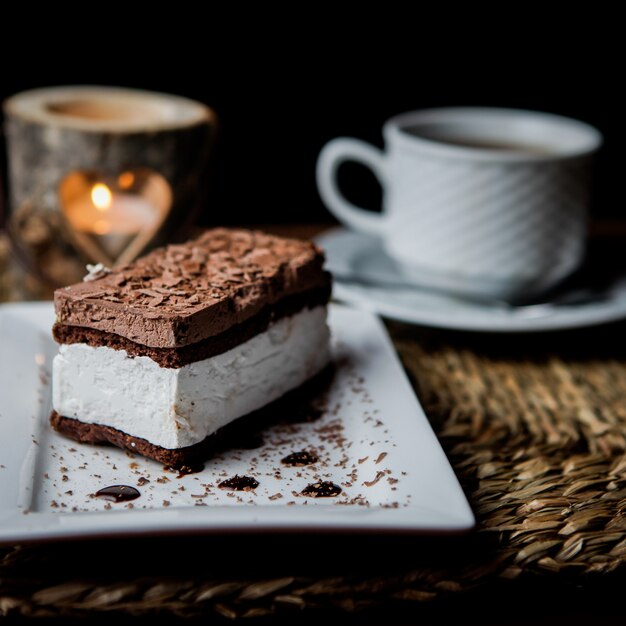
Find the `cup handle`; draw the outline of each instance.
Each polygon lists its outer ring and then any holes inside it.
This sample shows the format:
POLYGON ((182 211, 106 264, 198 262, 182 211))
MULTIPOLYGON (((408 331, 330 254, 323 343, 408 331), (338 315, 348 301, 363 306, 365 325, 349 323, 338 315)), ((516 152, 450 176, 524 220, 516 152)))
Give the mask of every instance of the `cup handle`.
POLYGON ((371 169, 384 187, 386 180, 386 173, 384 153, 368 144, 359 140, 348 138, 337 138, 326 144, 320 153, 317 163, 316 172, 317 185, 321 198, 331 213, 347 226, 359 231, 379 236, 385 220, 384 214, 373 213, 362 209, 349 202, 342 196, 337 183, 337 170, 342 163, 350 160, 362 163, 371 169))

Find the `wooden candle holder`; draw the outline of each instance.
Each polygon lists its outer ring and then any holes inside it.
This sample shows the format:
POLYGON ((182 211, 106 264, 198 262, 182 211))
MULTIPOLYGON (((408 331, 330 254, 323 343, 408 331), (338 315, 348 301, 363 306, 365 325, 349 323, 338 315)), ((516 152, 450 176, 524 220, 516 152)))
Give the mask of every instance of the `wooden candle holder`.
POLYGON ((212 110, 200 103, 172 95, 109 87, 55 87, 23 92, 6 100, 4 106, 7 146, 10 212, 7 227, 17 259, 24 271, 24 297, 46 297, 52 288, 80 280, 85 273, 85 263, 99 263, 110 266, 126 264, 151 247, 186 236, 205 200, 209 158, 214 141, 216 117, 212 110))

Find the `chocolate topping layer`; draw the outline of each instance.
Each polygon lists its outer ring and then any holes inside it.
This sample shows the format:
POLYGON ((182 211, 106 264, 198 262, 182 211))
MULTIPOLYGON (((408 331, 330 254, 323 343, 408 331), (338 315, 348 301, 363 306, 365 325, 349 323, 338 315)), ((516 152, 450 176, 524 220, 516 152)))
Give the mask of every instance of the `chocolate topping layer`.
POLYGON ((256 231, 219 228, 206 231, 193 241, 157 249, 133 263, 96 279, 59 289, 55 293, 55 307, 58 324, 83 327, 115 334, 142 345, 157 348, 174 348, 189 345, 217 335, 252 317, 268 306, 290 295, 329 285, 329 276, 322 268, 324 260, 322 251, 311 242, 277 237, 256 231))
POLYGON ((325 287, 286 297, 272 307, 266 307, 258 314, 216 336, 209 337, 198 342, 177 348, 152 348, 135 342, 116 334, 83 327, 55 323, 52 330, 55 341, 61 344, 81 343, 96 347, 102 346, 125 351, 131 356, 148 356, 161 367, 178 368, 194 362, 206 359, 225 352, 263 332, 273 323, 284 317, 293 315, 307 307, 312 308, 327 304, 330 296, 330 285, 325 287))

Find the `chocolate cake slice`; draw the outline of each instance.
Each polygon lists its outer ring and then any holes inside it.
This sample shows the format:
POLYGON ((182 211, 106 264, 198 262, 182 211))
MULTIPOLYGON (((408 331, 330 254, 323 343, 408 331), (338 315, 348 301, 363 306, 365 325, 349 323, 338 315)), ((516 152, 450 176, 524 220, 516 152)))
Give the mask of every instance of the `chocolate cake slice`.
POLYGON ((196 463, 212 449, 211 442, 223 427, 298 388, 324 369, 330 358, 326 308, 330 295, 330 275, 323 270, 323 253, 311 242, 276 237, 257 231, 220 228, 206 231, 191 242, 159 248, 132 264, 113 271, 103 270, 90 274, 84 282, 55 291, 56 322, 52 334, 60 346, 53 365, 53 411, 50 422, 55 429, 79 441, 113 443, 174 467, 196 463))

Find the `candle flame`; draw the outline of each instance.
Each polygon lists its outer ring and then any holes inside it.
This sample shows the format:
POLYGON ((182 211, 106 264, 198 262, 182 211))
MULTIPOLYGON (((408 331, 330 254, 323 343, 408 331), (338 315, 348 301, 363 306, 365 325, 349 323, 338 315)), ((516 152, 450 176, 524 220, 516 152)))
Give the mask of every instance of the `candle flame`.
POLYGON ((108 186, 102 183, 96 183, 93 187, 91 193, 91 198, 94 205, 99 211, 106 211, 110 207, 112 200, 112 194, 108 186))

